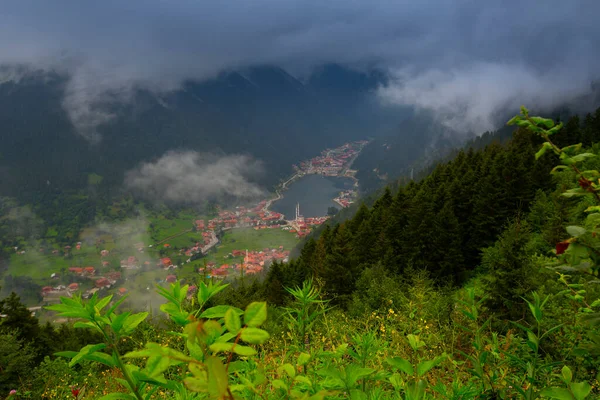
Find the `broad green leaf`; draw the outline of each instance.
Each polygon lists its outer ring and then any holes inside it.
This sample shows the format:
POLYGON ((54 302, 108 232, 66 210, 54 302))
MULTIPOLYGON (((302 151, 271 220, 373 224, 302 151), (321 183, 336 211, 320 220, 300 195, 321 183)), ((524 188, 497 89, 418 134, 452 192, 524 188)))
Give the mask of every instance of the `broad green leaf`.
POLYGON ((60 352, 57 352, 53 354, 56 356, 68 358, 72 358, 78 354, 78 352, 72 351, 64 351, 60 352))
POLYGON ((301 353, 298 357, 297 364, 300 366, 306 365, 310 360, 311 356, 309 354, 305 353, 301 353))
POLYGON ((576 383, 572 383, 570 386, 572 392, 576 400, 583 400, 590 394, 591 390, 591 386, 586 382, 580 382, 576 383))
POLYGON ((201 313, 200 318, 213 319, 217 319, 224 318, 227 311, 230 309, 237 313, 239 316, 243 313, 240 309, 226 305, 221 305, 219 306, 212 307, 208 309, 201 313))
POLYGON ((58 304, 46 307, 46 309, 59 312, 59 315, 63 317, 76 318, 80 318, 88 320, 92 320, 90 314, 86 309, 79 307, 75 307, 69 306, 62 304, 58 304))
POLYGON ((546 388, 541 391, 541 396, 546 397, 553 399, 566 400, 575 400, 571 393, 568 389, 564 388, 546 388))
POLYGON ((148 315, 148 312, 143 312, 131 315, 126 318, 123 324, 123 329, 125 333, 129 333, 133 331, 141 322, 145 320, 148 315))
POLYGON ((168 358, 161 355, 156 355, 148 358, 146 363, 145 372, 151 377, 155 377, 161 374, 169 368, 172 364, 172 360, 168 358))
POLYGON ((71 367, 75 365, 82 360, 83 360, 86 355, 90 354, 103 349, 106 348, 106 344, 102 343, 97 344, 93 345, 88 345, 84 347, 80 350, 78 354, 73 357, 70 362, 69 365, 71 367))
POLYGON ((269 333, 264 330, 258 328, 248 327, 241 330, 241 339, 248 343, 253 344, 261 344, 265 342, 269 337, 269 333))
POLYGON ((208 385, 206 380, 204 379, 188 377, 184 379, 184 383, 186 387, 190 390, 194 392, 206 392, 208 389, 208 385))
POLYGON ((288 389, 288 387, 282 380, 276 379, 271 382, 272 386, 276 389, 282 389, 287 391, 288 389))
POLYGON ((358 389, 351 389, 350 392, 350 399, 353 400, 367 400, 368 397, 367 396, 365 393, 358 389))
POLYGON ((244 313, 244 322, 246 326, 253 327, 257 327, 266 321, 267 317, 267 306, 266 302, 254 302, 249 304, 244 313))
POLYGON ((92 322, 86 321, 87 322, 82 321, 78 321, 73 324, 74 329, 75 328, 81 328, 92 329, 102 333, 102 331, 97 325, 92 322))
POLYGON ((207 367, 208 375, 208 391, 211 396, 215 398, 223 398, 227 392, 228 382, 228 377, 226 369, 220 359, 216 357, 211 356, 206 359, 205 363, 207 367))
POLYGON ((394 358, 390 358, 386 359, 386 362, 392 366, 409 375, 413 375, 414 373, 413 367, 409 361, 405 359, 398 357, 392 357, 394 358))
POLYGON ((281 374, 284 372, 291 378, 294 378, 296 374, 296 372, 294 368, 291 364, 287 363, 277 368, 278 373, 281 374))
POLYGON ((437 358, 419 363, 417 367, 417 374, 420 378, 421 377, 427 373, 430 370, 441 363, 444 359, 441 357, 437 357, 437 358))
POLYGON ((596 157, 596 155, 592 153, 581 153, 583 154, 579 154, 572 157, 571 158, 573 161, 578 162, 584 161, 585 159, 594 158, 596 157))
POLYGON ((251 356, 256 354, 256 350, 250 347, 237 344, 233 349, 233 352, 239 355, 244 356, 251 356))
POLYGON ((229 308, 226 312, 224 318, 225 316, 225 325, 228 331, 234 334, 237 334, 241 328, 241 323, 240 316, 231 308, 229 308))
POLYGON ((537 125, 542 126, 549 129, 554 127, 555 125, 554 121, 551 119, 544 118, 540 117, 531 117, 531 120, 535 122, 537 125))
POLYGON ((346 371, 346 382, 348 387, 354 386, 358 380, 369 375, 373 374, 376 370, 371 368, 365 368, 359 367, 353 364, 351 364, 346 367, 345 373, 346 371))
POLYGON ((94 361, 104 364, 111 367, 115 367, 116 363, 114 359, 111 355, 105 353, 99 352, 96 352, 85 355, 83 358, 87 360, 94 361))
POLYGON ((577 237, 585 234, 586 232, 585 228, 578 226, 567 226, 566 229, 567 233, 574 237, 577 237))
POLYGON ((214 353, 225 352, 231 352, 234 347, 234 343, 228 342, 215 342, 209 346, 210 350, 214 353))
POLYGON ((306 384, 310 386, 312 386, 312 384, 311 380, 307 377, 303 375, 299 375, 294 378, 294 381, 306 384))

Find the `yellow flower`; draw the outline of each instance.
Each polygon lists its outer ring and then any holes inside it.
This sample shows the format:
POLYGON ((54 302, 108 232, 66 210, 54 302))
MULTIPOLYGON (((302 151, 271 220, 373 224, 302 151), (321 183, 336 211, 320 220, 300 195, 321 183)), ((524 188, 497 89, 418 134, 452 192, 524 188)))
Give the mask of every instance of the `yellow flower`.
POLYGON ((394 314, 394 310, 390 308, 388 311, 390 314, 394 314))

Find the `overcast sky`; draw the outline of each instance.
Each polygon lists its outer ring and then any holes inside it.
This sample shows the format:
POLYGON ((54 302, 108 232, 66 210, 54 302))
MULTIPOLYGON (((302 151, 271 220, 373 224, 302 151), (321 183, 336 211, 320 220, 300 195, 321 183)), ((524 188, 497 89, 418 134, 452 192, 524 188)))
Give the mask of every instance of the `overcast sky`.
POLYGON ((600 1, 594 0, 295 0, 117 0, 87 1, 3 0, 0 9, 0 64, 24 64, 37 68, 67 72, 71 78, 63 104, 80 130, 101 123, 109 116, 94 111, 104 102, 116 99, 127 102, 132 87, 142 87, 158 91, 173 90, 186 79, 206 79, 225 69, 264 64, 278 64, 297 76, 309 73, 311 68, 326 63, 339 63, 355 67, 376 66, 385 70, 394 78, 391 85, 379 91, 383 101, 436 111, 447 125, 477 130, 489 128, 498 109, 514 103, 535 101, 546 106, 586 93, 592 80, 598 79, 600 51, 600 1))

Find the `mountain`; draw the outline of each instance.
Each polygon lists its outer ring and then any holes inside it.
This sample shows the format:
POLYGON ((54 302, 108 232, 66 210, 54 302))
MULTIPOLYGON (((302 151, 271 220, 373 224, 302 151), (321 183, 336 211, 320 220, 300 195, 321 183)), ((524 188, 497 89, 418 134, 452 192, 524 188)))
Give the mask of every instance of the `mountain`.
POLYGON ((36 192, 50 186, 63 189, 86 187, 90 173, 102 176, 104 184, 117 186, 121 184, 124 172, 141 162, 154 159, 171 149, 182 149, 221 154, 246 153, 264 161, 268 171, 261 183, 269 187, 290 172, 293 163, 316 155, 321 149, 368 136, 375 137, 387 132, 401 120, 402 113, 381 107, 374 94, 375 89, 386 79, 379 71, 361 72, 346 69, 336 65, 328 65, 317 70, 303 82, 280 68, 267 66, 224 72, 212 80, 202 82, 186 81, 179 90, 160 94, 138 89, 129 102, 109 104, 110 110, 117 117, 97 129, 103 140, 96 144, 90 143, 78 134, 62 105, 68 78, 57 74, 31 73, 19 80, 0 83, 0 171, 0 195, 19 195, 36 192))

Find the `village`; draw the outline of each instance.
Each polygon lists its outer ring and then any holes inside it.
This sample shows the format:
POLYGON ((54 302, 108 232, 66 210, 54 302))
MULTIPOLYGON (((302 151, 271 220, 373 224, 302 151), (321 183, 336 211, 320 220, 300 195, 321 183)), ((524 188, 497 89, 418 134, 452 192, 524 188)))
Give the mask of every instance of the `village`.
MULTIPOLYGON (((295 215, 290 218, 269 209, 272 203, 283 197, 282 193, 291 182, 305 175, 316 174, 327 176, 343 176, 353 178, 356 171, 348 169, 367 141, 360 141, 345 144, 337 148, 324 150, 319 156, 294 166, 295 173, 277 189, 275 198, 261 201, 253 206, 238 206, 231 210, 220 210, 211 218, 200 218, 190 221, 191 227, 160 241, 148 244, 141 241, 132 245, 131 253, 117 260, 115 258, 126 250, 114 254, 108 249, 100 249, 99 261, 93 265, 72 265, 60 272, 69 276, 67 280, 61 278, 59 272, 53 272, 47 285, 42 288, 43 303, 58 302, 61 296, 70 297, 77 292, 82 292, 82 296, 87 298, 96 293, 111 293, 121 296, 129 292, 128 286, 129 276, 139 275, 153 271, 154 282, 172 283, 191 273, 204 279, 223 279, 262 274, 273 261, 288 262, 291 248, 275 243, 265 248, 237 248, 220 256, 207 261, 222 246, 222 238, 235 231, 278 231, 285 235, 292 235, 298 240, 309 235, 313 228, 323 224, 330 216, 304 217, 300 211, 300 204, 297 205, 295 215), (198 238, 188 246, 175 246, 170 243, 181 235, 198 238), (197 260, 204 261, 202 266, 190 270, 187 265, 197 265, 197 260), (157 271, 163 271, 164 276, 157 275, 157 271)), ((349 207, 357 197, 357 181, 355 187, 341 192, 333 201, 343 207, 349 207)), ((66 258, 83 251, 85 243, 79 241, 73 246, 66 246, 61 250, 53 249, 52 255, 66 258)), ((25 254, 25 250, 19 249, 18 254, 25 254)))

